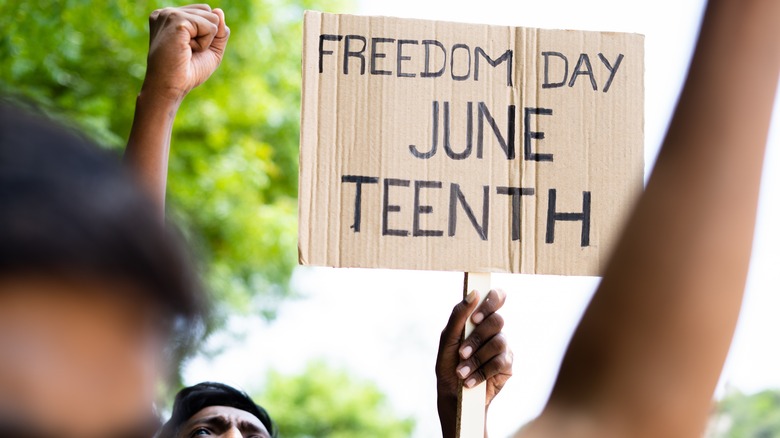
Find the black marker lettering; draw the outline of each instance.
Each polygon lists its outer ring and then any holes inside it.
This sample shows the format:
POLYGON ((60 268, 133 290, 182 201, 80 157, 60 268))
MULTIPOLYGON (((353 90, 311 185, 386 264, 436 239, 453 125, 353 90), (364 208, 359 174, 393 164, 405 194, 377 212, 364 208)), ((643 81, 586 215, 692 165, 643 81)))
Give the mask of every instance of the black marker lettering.
POLYGON ((497 187, 497 194, 508 195, 512 197, 511 201, 512 203, 512 226, 512 241, 517 241, 521 239, 521 196, 531 196, 535 194, 534 188, 508 187, 497 187))
POLYGON ((382 58, 386 58, 386 53, 378 52, 378 45, 382 43, 391 43, 396 41, 392 38, 371 38, 371 64, 370 71, 372 75, 390 75, 393 73, 391 71, 383 70, 377 68, 377 59, 382 58))
POLYGON ((423 153, 419 152, 419 151, 415 145, 409 145, 410 152, 417 158, 424 159, 428 159, 435 155, 437 150, 438 136, 439 110, 439 101, 433 101, 432 106, 432 116, 433 120, 432 127, 432 144, 431 149, 427 152, 423 153))
POLYGON ((582 213, 562 213, 556 211, 557 194, 555 189, 550 189, 549 193, 547 223, 546 238, 546 243, 551 244, 554 242, 555 228, 555 221, 582 221, 581 236, 581 247, 585 247, 589 246, 590 223, 591 197, 591 192, 587 191, 583 191, 582 213))
POLYGON ((509 105, 507 109, 507 138, 503 136, 498 126, 484 102, 478 102, 478 109, 477 140, 477 158, 483 158, 483 144, 484 122, 486 119, 492 130, 495 136, 506 155, 510 160, 515 158, 515 129, 516 105, 509 105))
POLYGON ((489 186, 483 186, 483 201, 482 222, 481 226, 478 222, 471 207, 467 202, 460 188, 459 184, 451 183, 449 211, 448 236, 453 237, 455 235, 457 224, 457 204, 460 203, 468 218, 482 240, 487 240, 488 236, 489 204, 489 186))
POLYGON ((593 90, 597 91, 598 88, 592 71, 592 67, 587 54, 582 53, 579 58, 577 63, 572 73, 568 86, 573 87, 579 75, 586 75, 589 77, 593 90), (585 66, 584 70, 580 67, 585 66))
POLYGON ((466 146, 463 152, 455 153, 452 149, 450 142, 450 109, 449 102, 445 101, 443 104, 443 125, 444 149, 447 156, 454 160, 462 160, 470 156, 473 144, 473 102, 467 102, 467 118, 466 141, 466 146))
POLYGON ((610 65, 609 61, 608 61, 601 52, 598 55, 602 62, 610 72, 609 77, 603 89, 603 92, 606 93, 609 89, 616 73, 624 57, 624 54, 619 54, 615 62, 614 66, 610 65))
POLYGON ((460 43, 453 45, 451 51, 450 60, 450 64, 451 76, 453 80, 458 81, 465 81, 470 77, 471 73, 471 65, 472 61, 471 52, 469 46, 465 44, 460 43), (457 49, 464 49, 468 57, 467 65, 468 69, 465 74, 461 75, 456 75, 454 66, 455 62, 455 53, 457 49))
POLYGON ((412 60, 411 56, 403 56, 403 45, 417 45, 419 41, 415 40, 397 40, 397 62, 396 71, 398 77, 414 77, 417 75, 413 73, 403 73, 402 68, 403 61, 412 60))
POLYGON ((343 73, 347 76, 349 67, 349 58, 354 57, 360 59, 360 74, 365 75, 365 57, 363 54, 367 46, 366 38, 359 35, 346 35, 344 39, 343 73), (350 41, 354 39, 362 42, 362 48, 357 51, 350 50, 350 41))
POLYGON ((534 153, 531 144, 532 139, 541 140, 545 138, 544 132, 531 131, 531 115, 552 115, 553 113, 552 109, 544 108, 530 108, 526 107, 524 110, 524 158, 528 161, 553 161, 553 154, 546 154, 534 153))
POLYGON ((442 186, 442 182, 438 181, 422 181, 416 180, 414 183, 414 205, 413 228, 413 236, 431 236, 436 237, 443 236, 443 230, 426 230, 420 228, 420 215, 425 214, 431 214, 433 210, 432 205, 420 205, 420 192, 422 188, 431 188, 440 189, 442 186))
POLYGON ((339 41, 343 38, 341 35, 321 34, 319 38, 319 73, 323 73, 324 68, 323 63, 323 59, 324 55, 329 55, 335 53, 331 50, 325 50, 324 45, 325 41, 339 41))
POLYGON ((372 177, 352 175, 343 175, 341 179, 341 183, 355 183, 356 187, 354 207, 354 219, 353 224, 350 228, 356 233, 360 232, 362 204, 362 184, 377 184, 379 179, 376 177, 372 177))
POLYGON ((479 61, 481 55, 493 68, 506 61, 507 63, 507 86, 512 86, 513 50, 508 50, 496 60, 491 59, 481 47, 475 47, 475 54, 474 79, 476 82, 479 78, 479 61))
POLYGON ((564 86, 567 80, 568 76, 568 61, 567 57, 562 54, 558 52, 550 51, 546 51, 541 53, 544 58, 544 81, 542 85, 542 89, 551 88, 556 88, 564 86), (563 78, 558 82, 551 83, 549 77, 549 72, 550 68, 549 57, 554 56, 559 58, 563 60, 564 64, 563 74, 563 78))
POLYGON ((446 68, 447 52, 445 46, 440 42, 436 40, 423 40, 422 43, 425 48, 425 70, 419 74, 422 77, 438 77, 442 76, 446 68), (430 49, 431 45, 438 47, 441 51, 443 58, 442 65, 439 70, 434 72, 430 69, 431 55, 430 49))
POLYGON ((399 236, 403 237, 408 236, 409 232, 406 230, 393 229, 389 228, 388 219, 388 212, 400 212, 401 209, 399 205, 393 205, 389 203, 389 186, 396 186, 407 187, 411 184, 409 180, 385 178, 384 181, 383 206, 382 215, 382 236, 386 235, 399 236))

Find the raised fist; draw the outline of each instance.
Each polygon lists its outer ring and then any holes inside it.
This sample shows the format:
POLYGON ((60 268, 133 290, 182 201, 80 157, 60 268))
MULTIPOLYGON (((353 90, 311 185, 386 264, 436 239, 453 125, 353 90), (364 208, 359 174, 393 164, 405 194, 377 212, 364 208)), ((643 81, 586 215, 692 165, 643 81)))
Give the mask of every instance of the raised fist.
POLYGON ((181 102, 188 92, 208 79, 221 62, 230 32, 225 21, 224 12, 220 9, 211 9, 208 5, 201 4, 174 8, 165 8, 154 11, 150 16, 150 43, 146 76, 144 82, 143 91, 161 97, 181 102))

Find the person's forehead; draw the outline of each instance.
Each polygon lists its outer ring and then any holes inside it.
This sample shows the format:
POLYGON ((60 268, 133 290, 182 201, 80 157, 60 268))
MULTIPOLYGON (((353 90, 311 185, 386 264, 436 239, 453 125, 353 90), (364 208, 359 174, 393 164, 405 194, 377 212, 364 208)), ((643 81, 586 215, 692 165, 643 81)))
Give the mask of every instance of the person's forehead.
POLYGON ((24 417, 29 428, 47 430, 54 428, 63 436, 107 436, 115 430, 135 429, 134 424, 144 423, 152 413, 156 384, 161 375, 164 358, 164 339, 157 331, 150 306, 133 291, 125 293, 126 284, 89 277, 51 276, 28 274, 0 275, 0 397, 0 411, 5 405, 10 407, 11 420, 24 417))
POLYGON ((249 412, 236 408, 225 406, 210 406, 202 409, 192 416, 188 422, 191 424, 199 420, 217 416, 223 417, 233 421, 252 424, 261 430, 267 430, 259 418, 249 412))

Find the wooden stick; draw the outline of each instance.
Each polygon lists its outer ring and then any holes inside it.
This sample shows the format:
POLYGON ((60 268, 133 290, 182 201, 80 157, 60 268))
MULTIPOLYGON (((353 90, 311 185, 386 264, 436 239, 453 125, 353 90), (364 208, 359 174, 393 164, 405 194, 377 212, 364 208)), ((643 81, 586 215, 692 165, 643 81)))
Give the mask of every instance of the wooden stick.
MULTIPOLYGON (((471 388, 461 387, 459 393, 457 429, 457 438, 483 438, 485 434, 485 419, 486 389, 485 382, 471 388)), ((491 273, 471 273, 465 272, 463 292, 464 298, 472 289, 480 292, 480 303, 485 299, 491 288, 491 273)), ((470 315, 464 330, 464 340, 474 330, 470 315)))

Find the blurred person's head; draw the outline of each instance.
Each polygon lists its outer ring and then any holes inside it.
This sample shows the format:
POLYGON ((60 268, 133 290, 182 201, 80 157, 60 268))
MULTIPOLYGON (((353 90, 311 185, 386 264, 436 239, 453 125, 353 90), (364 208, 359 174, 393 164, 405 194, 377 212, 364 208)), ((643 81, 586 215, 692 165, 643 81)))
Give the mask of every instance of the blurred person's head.
POLYGON ((167 228, 143 193, 134 184, 116 156, 101 149, 73 131, 0 102, 0 436, 112 437, 129 435, 142 430, 153 416, 153 403, 159 380, 177 342, 186 342, 201 319, 204 299, 188 255, 175 234, 167 228))
POLYGON ((276 427, 267 412, 253 401, 247 394, 225 384, 210 382, 204 382, 181 390, 176 396, 171 417, 158 434, 158 438, 187 438, 203 436, 225 437, 234 436, 261 438, 277 437, 276 427))

